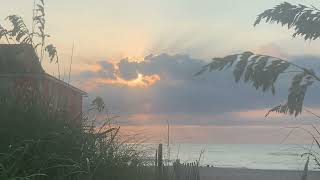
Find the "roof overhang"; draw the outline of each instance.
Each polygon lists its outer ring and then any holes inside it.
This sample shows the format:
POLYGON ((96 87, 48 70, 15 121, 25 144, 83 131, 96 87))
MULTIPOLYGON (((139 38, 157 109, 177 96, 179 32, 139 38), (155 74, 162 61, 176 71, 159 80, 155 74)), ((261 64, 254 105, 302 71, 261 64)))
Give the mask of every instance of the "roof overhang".
POLYGON ((78 92, 79 93, 83 96, 88 96, 88 93, 76 87, 71 85, 71 84, 65 82, 49 74, 45 73, 15 73, 1 74, 0 72, 0 77, 30 77, 35 78, 44 77, 57 83, 68 88, 70 88, 74 91, 78 92))

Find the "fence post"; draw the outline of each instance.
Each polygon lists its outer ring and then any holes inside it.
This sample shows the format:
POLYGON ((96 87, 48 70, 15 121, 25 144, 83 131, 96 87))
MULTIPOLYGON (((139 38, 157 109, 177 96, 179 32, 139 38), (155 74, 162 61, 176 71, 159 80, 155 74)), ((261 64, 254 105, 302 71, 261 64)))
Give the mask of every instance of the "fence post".
POLYGON ((162 144, 159 144, 158 149, 158 164, 159 168, 161 166, 163 166, 163 161, 162 156, 163 158, 162 153, 162 144))
POLYGON ((158 150, 156 150, 155 157, 155 168, 158 164, 158 150))
POLYGON ((158 178, 161 179, 162 179, 163 175, 163 161, 162 157, 163 159, 162 152, 162 144, 159 144, 158 149, 157 153, 158 151, 157 163, 158 161, 158 178))

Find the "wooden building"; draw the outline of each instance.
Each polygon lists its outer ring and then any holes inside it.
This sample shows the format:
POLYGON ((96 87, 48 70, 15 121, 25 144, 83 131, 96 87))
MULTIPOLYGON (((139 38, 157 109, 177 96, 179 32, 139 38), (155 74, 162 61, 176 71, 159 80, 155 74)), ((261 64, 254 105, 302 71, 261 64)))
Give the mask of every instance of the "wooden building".
POLYGON ((12 45, 4 44, 0 44, 0 96, 12 96, 18 93, 24 95, 30 93, 40 93, 39 95, 49 102, 53 108, 65 111, 70 118, 78 118, 82 113, 82 105, 83 97, 87 95, 87 93, 55 77, 48 74, 44 71, 32 46, 16 44, 12 45))

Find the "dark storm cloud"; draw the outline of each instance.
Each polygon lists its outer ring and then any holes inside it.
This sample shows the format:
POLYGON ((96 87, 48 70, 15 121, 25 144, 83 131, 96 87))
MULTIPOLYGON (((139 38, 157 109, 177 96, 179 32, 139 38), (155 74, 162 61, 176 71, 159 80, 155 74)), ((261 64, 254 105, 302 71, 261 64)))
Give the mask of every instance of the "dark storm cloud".
MULTIPOLYGON (((227 113, 259 109, 267 109, 284 102, 287 95, 287 89, 290 85, 289 76, 284 76, 281 81, 277 84, 277 93, 274 97, 269 93, 264 93, 257 91, 249 85, 241 83, 237 84, 235 83, 230 70, 207 73, 201 76, 195 77, 192 75, 199 70, 207 62, 202 60, 192 58, 186 55, 173 55, 163 54, 155 56, 147 56, 143 62, 131 62, 126 59, 121 60, 118 65, 121 78, 129 80, 137 78, 137 72, 148 75, 158 74, 162 79, 148 88, 136 88, 107 84, 99 85, 97 89, 89 93, 98 94, 104 98, 106 102, 112 110, 120 114, 124 115, 123 120, 127 115, 136 114, 148 114, 174 116, 184 115, 181 119, 177 118, 173 122, 177 124, 240 124, 247 121, 243 117, 240 123, 241 118, 226 115, 227 113)), ((109 63, 99 62, 102 68, 99 72, 91 74, 87 72, 82 73, 83 78, 91 76, 106 78, 114 78, 114 68, 109 63)), ((290 58, 293 62, 316 68, 316 64, 320 63, 320 57, 303 56, 290 58)), ((308 92, 306 99, 306 105, 319 105, 317 88, 311 88, 308 92)), ((153 123, 158 122, 154 119, 153 123)), ((163 120, 158 121, 163 123, 163 120)))

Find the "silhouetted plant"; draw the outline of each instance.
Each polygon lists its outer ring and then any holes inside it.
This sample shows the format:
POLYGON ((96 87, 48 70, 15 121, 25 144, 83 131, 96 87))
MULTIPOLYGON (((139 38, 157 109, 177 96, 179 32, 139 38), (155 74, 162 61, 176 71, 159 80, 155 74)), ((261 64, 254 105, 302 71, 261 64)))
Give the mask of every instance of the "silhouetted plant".
POLYGON ((254 26, 258 25, 263 20, 268 23, 275 23, 280 24, 283 26, 287 26, 288 29, 294 29, 293 37, 299 36, 303 36, 305 40, 314 40, 320 37, 320 10, 313 6, 311 7, 299 4, 300 5, 293 5, 287 2, 283 2, 285 3, 280 4, 273 8, 265 11, 258 16, 254 24, 254 26))
POLYGON ((58 54, 56 48, 56 47, 51 44, 50 44, 45 47, 45 51, 48 53, 50 60, 50 62, 56 61, 54 62, 57 64, 58 68, 58 77, 60 80, 60 70, 59 59, 58 54))
MULTIPOLYGON (((279 78, 279 76, 285 73, 289 73, 293 74, 290 88, 288 90, 288 97, 286 103, 275 107, 270 110, 267 115, 271 112, 275 112, 289 114, 297 116, 302 112, 304 99, 308 88, 315 82, 320 82, 320 77, 312 69, 308 69, 283 59, 266 55, 261 55, 250 52, 243 52, 245 53, 231 55, 221 58, 213 58, 213 61, 202 68, 202 70, 195 74, 198 75, 208 71, 219 71, 230 68, 233 68, 233 74, 236 82, 242 81, 250 84, 258 90, 262 90, 263 92, 270 91, 275 95, 275 84, 279 78)), ((287 25, 289 29, 294 28, 296 32, 293 34, 293 38, 299 35, 303 36, 307 39, 313 40, 318 38, 320 33, 320 15, 320 11, 314 7, 309 7, 302 5, 296 6, 286 2, 279 5, 272 9, 267 10, 258 16, 254 25, 258 24, 263 20, 270 23, 281 23, 282 26, 287 25)))
MULTIPOLYGON (((291 84, 288 90, 288 94, 286 102, 271 109, 266 113, 266 117, 272 112, 287 114, 298 116, 304 110, 309 113, 320 119, 320 116, 317 115, 304 107, 304 99, 308 89, 311 86, 315 83, 320 81, 320 77, 311 69, 306 68, 280 58, 264 55, 255 54, 251 52, 243 52, 245 53, 231 55, 221 58, 213 58, 212 62, 206 65, 197 73, 194 75, 200 75, 205 72, 218 71, 224 70, 229 68, 233 68, 233 74, 236 82, 242 81, 250 84, 256 89, 264 92, 271 91, 273 95, 276 93, 275 88, 275 84, 281 75, 285 73, 291 73, 292 75, 291 84)), ((253 26, 260 24, 263 20, 267 23, 276 23, 294 30, 293 37, 301 36, 306 40, 317 40, 320 36, 320 10, 313 6, 311 7, 301 5, 293 5, 287 2, 285 2, 278 5, 259 14, 253 26)), ((303 155, 307 155, 308 157, 306 162, 302 179, 307 180, 307 175, 310 157, 313 157, 315 161, 320 167, 319 158, 316 153, 310 152, 303 155)), ((313 140, 320 150, 320 144, 317 138, 310 131, 303 129, 312 136, 313 140)), ((320 133, 316 127, 312 126, 318 136, 320 133)))
MULTIPOLYGON (((45 27, 46 23, 45 16, 45 9, 44 7, 45 5, 43 0, 40 0, 40 3, 36 4, 36 6, 34 10, 33 21, 33 25, 32 30, 33 30, 32 34, 32 38, 36 37, 40 38, 40 42, 34 46, 37 48, 37 46, 41 46, 40 51, 40 61, 42 61, 45 47, 45 41, 47 37, 51 37, 49 35, 45 33, 45 27), (38 30, 39 31, 35 31, 34 26, 36 26, 38 30)), ((56 63, 58 62, 57 60, 56 63)))
POLYGON ((0 39, 1 41, 2 37, 5 37, 8 44, 9 42, 10 44, 8 36, 8 32, 5 28, 0 25, 0 39))
POLYGON ((23 19, 23 18, 17 15, 11 15, 6 18, 11 24, 12 28, 11 29, 7 29, 0 25, 0 41, 2 38, 6 38, 6 42, 10 44, 10 40, 14 43, 24 44, 28 44, 32 45, 36 52, 41 63, 43 60, 45 50, 48 54, 51 62, 55 62, 58 66, 58 73, 60 79, 60 71, 58 53, 55 46, 51 44, 46 44, 46 38, 51 36, 45 32, 46 23, 45 16, 45 4, 43 0, 37 0, 34 9, 34 15, 32 21, 32 30, 30 31, 23 19))
POLYGON ((231 55, 221 58, 213 58, 213 61, 209 64, 203 67, 201 71, 195 74, 199 75, 207 71, 224 70, 229 68, 233 68, 233 74, 236 82, 239 82, 241 80, 246 83, 250 83, 252 86, 258 90, 262 90, 263 92, 270 91, 275 95, 275 84, 279 78, 280 75, 286 73, 290 73, 294 74, 292 80, 291 85, 288 91, 289 92, 287 102, 283 105, 278 106, 270 110, 279 112, 284 113, 294 114, 295 116, 299 115, 302 111, 303 104, 304 98, 308 88, 316 81, 320 81, 320 79, 312 69, 307 69, 282 59, 265 55, 258 55, 251 52, 243 52, 245 53, 231 55))
POLYGON ((105 104, 102 98, 100 97, 96 97, 92 102, 92 107, 96 109, 100 112, 104 110, 105 106, 105 104))
POLYGON ((144 165, 141 152, 137 149, 137 145, 129 144, 124 143, 119 137, 119 127, 112 125, 110 119, 107 118, 103 124, 99 126, 92 125, 89 118, 84 116, 80 125, 76 124, 65 117, 63 113, 52 109, 39 97, 32 99, 33 103, 26 104, 6 98, 0 100, 0 114, 1 118, 0 135, 0 179, 53 180, 59 179, 80 180, 96 180, 105 179, 124 180, 131 179, 135 180, 142 179, 151 179, 145 177, 141 170, 144 165))
POLYGON ((14 38, 16 42, 18 42, 22 44, 30 44, 34 46, 34 42, 33 44, 31 33, 30 34, 29 30, 21 17, 16 15, 11 15, 6 18, 6 19, 10 21, 12 25, 13 26, 11 30, 8 31, 8 35, 12 38, 14 38))

